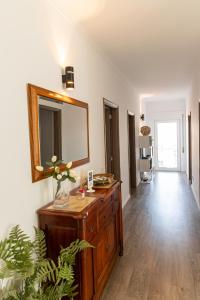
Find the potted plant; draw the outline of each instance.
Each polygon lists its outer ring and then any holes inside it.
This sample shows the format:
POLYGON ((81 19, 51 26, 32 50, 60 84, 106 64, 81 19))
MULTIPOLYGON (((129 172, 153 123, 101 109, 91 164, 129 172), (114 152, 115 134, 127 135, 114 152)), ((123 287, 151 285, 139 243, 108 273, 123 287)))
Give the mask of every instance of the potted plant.
POLYGON ((77 240, 71 243, 69 247, 62 249, 61 250, 56 264, 53 260, 46 258, 46 246, 44 232, 36 228, 35 229, 35 237, 33 241, 21 230, 19 226, 15 226, 10 232, 8 237, 0 242, 0 299, 7 300, 58 300, 65 296, 68 299, 72 299, 77 293, 77 285, 75 285, 74 272, 75 258, 77 253, 89 247, 92 247, 88 242, 77 240))

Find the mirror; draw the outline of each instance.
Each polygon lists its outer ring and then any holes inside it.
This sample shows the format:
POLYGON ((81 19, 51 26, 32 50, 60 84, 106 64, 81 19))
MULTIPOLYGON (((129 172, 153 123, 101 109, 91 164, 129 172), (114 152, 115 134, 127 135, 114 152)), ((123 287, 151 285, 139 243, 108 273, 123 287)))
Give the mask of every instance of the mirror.
POLYGON ((47 177, 49 170, 45 162, 50 161, 52 156, 55 155, 61 160, 65 162, 73 161, 73 167, 79 166, 89 162, 89 144, 88 121, 88 104, 48 90, 28 84, 29 115, 30 131, 31 156, 32 162, 32 178, 33 182, 47 177), (38 165, 42 165, 45 169, 44 174, 39 172, 34 168, 38 165))

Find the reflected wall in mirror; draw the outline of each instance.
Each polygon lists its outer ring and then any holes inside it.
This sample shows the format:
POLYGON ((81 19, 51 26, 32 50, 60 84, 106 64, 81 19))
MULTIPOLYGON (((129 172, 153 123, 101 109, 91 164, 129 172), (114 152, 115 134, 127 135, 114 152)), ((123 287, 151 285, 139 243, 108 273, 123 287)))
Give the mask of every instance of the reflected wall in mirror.
POLYGON ((88 120, 88 104, 48 90, 28 84, 29 115, 30 131, 31 156, 32 162, 32 178, 33 182, 47 177, 49 171, 46 162, 51 160, 51 156, 56 155, 61 160, 65 162, 73 161, 73 167, 79 166, 89 162, 89 143, 88 120), (43 175, 34 168, 38 165, 43 165, 45 170, 43 175))

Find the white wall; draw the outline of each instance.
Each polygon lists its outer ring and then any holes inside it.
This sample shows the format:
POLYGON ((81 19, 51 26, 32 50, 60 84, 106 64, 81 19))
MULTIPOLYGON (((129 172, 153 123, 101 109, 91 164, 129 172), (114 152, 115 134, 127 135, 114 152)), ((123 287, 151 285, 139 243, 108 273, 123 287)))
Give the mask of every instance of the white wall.
POLYGON ((180 130, 180 146, 181 150, 184 148, 184 152, 181 151, 181 167, 181 171, 186 171, 186 157, 187 155, 185 129, 185 115, 186 105, 184 100, 182 99, 177 99, 172 100, 160 100, 151 101, 149 100, 143 101, 143 108, 145 112, 145 122, 143 122, 151 127, 151 134, 153 138, 154 141, 155 137, 155 122, 158 121, 175 120, 179 120, 180 130))
POLYGON ((120 146, 123 204, 129 199, 128 152, 127 117, 127 109, 134 112, 136 116, 138 131, 139 117, 139 102, 137 96, 129 82, 100 53, 95 47, 91 45, 88 39, 78 32, 76 26, 71 24, 45 0, 22 0, 18 1, 8 0, 1 3, 0 18, 0 34, 1 38, 0 57, 1 106, 0 129, 1 146, 0 150, 1 164, 0 181, 1 185, 0 208, 0 237, 4 235, 12 225, 20 224, 27 233, 32 233, 32 226, 37 223, 36 210, 46 203, 51 200, 51 183, 49 179, 33 184, 31 180, 31 169, 26 85, 28 82, 57 92, 62 91, 61 76, 61 67, 73 64, 75 72, 75 83, 76 89, 67 95, 89 103, 90 143, 90 156, 91 162, 82 168, 87 169, 93 169, 97 172, 104 171, 105 162, 104 155, 103 97, 120 105, 120 146))

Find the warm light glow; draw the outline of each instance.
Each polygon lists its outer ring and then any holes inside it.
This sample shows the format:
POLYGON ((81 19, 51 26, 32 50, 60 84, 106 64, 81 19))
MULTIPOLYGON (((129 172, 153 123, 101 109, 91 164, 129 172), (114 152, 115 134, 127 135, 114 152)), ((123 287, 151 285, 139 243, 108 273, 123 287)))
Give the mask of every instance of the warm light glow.
POLYGON ((71 21, 76 24, 80 23, 83 21, 94 17, 102 12, 105 6, 107 1, 105 0, 82 0, 78 1, 64 0, 57 1, 59 0, 51 0, 57 8, 65 14, 65 13, 70 16, 70 21, 71 21))
POLYGON ((58 92, 64 96, 67 96, 67 93, 65 91, 62 90, 58 92))
POLYGON ((54 95, 58 98, 62 98, 62 96, 58 94, 54 95))
POLYGON ((140 99, 149 98, 153 97, 156 95, 152 93, 147 93, 145 94, 140 94, 140 99))
POLYGON ((58 52, 59 62, 62 67, 64 67, 66 59, 66 49, 64 47, 60 46, 58 48, 58 52))

